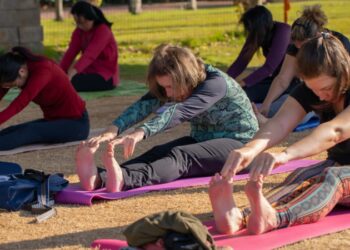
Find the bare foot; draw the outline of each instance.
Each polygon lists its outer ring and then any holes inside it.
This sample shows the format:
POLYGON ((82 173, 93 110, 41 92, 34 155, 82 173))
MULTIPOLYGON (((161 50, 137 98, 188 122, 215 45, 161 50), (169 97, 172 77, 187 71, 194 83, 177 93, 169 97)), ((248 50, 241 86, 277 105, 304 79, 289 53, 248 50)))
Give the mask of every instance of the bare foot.
POLYGON ((102 159, 104 165, 107 171, 106 186, 107 191, 110 192, 118 192, 122 190, 123 186, 124 185, 122 172, 120 167, 114 157, 114 147, 110 142, 107 146, 107 151, 103 154, 102 159))
POLYGON ((239 209, 237 208, 232 195, 233 185, 221 176, 217 174, 211 178, 209 185, 209 195, 212 207, 217 230, 221 233, 228 234, 232 234, 242 228, 242 215, 239 209))
POLYGON ((251 209, 251 213, 248 219, 247 226, 248 231, 252 234, 261 234, 272 230, 277 228, 277 224, 276 211, 270 204, 264 196, 262 192, 263 178, 264 177, 260 176, 258 181, 248 181, 245 187, 245 191, 250 203, 251 209))
POLYGON ((258 121, 259 125, 259 127, 261 127, 268 122, 269 118, 268 118, 261 113, 257 107, 255 103, 252 103, 253 110, 258 121))
POLYGON ((94 190, 101 182, 101 181, 97 173, 97 169, 94 160, 94 155, 98 147, 99 146, 93 147, 89 147, 87 143, 88 142, 82 141, 84 142, 81 142, 77 149, 75 161, 76 161, 76 171, 80 180, 80 184, 83 189, 89 191, 94 190))

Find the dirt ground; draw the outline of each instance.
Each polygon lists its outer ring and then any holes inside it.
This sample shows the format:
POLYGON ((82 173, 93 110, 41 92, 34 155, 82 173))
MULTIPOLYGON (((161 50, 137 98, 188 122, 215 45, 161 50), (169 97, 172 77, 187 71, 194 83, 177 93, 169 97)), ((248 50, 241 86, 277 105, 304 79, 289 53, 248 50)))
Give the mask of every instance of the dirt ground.
MULTIPOLYGON (((130 223, 148 214, 168 210, 181 210, 192 213, 202 220, 212 219, 211 209, 207 193, 207 186, 190 188, 171 191, 155 192, 121 200, 107 202, 103 201, 95 202, 93 206, 63 205, 58 204, 56 207, 58 212, 56 216, 41 224, 32 223, 34 217, 25 211, 13 212, 0 211, 0 249, 88 249, 92 241, 98 238, 110 238, 123 239, 121 232, 130 223)), ((23 168, 33 168, 47 172, 63 172, 70 182, 78 182, 75 174, 74 159, 75 146, 63 148, 31 152, 8 156, 0 156, 0 161, 7 161, 19 163, 23 168)), ((138 97, 115 97, 98 99, 87 102, 92 128, 100 128, 108 126, 113 119, 129 104, 138 97)), ((350 230, 341 232, 287 246, 282 249, 350 249, 350 230)), ((136 154, 143 152, 156 144, 168 141, 173 138, 188 134, 189 130, 188 123, 174 129, 141 142, 137 146, 136 154)), ((25 121, 41 116, 41 112, 35 105, 31 105, 24 111, 9 121, 5 126, 25 121)), ((244 181, 239 181, 235 186, 234 194, 237 204, 241 207, 246 205, 247 201, 243 191, 244 181)), ((277 151, 281 150, 288 144, 304 136, 309 132, 293 133, 286 142, 271 150, 277 151)), ((282 180, 287 174, 280 174, 268 178, 265 185, 266 190, 282 180)), ((314 157, 314 159, 324 159, 327 154, 321 154, 314 157)), ((121 152, 117 149, 117 158, 122 163, 121 152)), ((100 163, 100 152, 95 159, 100 163)), ((0 103, 1 110, 7 103, 0 103)))

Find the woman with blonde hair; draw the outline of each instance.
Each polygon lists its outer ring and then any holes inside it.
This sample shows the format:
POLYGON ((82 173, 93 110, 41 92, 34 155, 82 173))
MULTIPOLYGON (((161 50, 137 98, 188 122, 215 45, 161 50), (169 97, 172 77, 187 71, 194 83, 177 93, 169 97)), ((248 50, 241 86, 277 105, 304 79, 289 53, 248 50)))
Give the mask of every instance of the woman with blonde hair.
POLYGON ((231 78, 224 73, 210 65, 206 65, 188 49, 171 45, 161 45, 155 49, 154 56, 149 65, 147 82, 150 91, 129 107, 114 121, 112 126, 100 135, 80 145, 77 152, 77 170, 83 189, 90 190, 99 187, 105 171, 98 175, 93 157, 100 143, 109 141, 107 150, 102 159, 107 171, 106 186, 107 190, 111 192, 130 189, 147 185, 163 183, 181 178, 205 176, 210 176, 221 169, 230 151, 240 147, 251 139, 259 128, 249 100, 239 85, 231 78), (155 147, 141 155, 120 165, 116 161, 114 157, 114 145, 124 145, 124 158, 129 158, 133 154, 136 144, 142 140, 176 126, 187 121, 191 123, 191 136, 185 136, 155 147), (135 130, 124 135, 119 135, 132 126, 140 122, 150 115, 164 103, 168 104, 166 109, 149 120, 136 126, 135 130))
POLYGON ((280 112, 272 118, 268 122, 256 135, 252 140, 243 147, 231 152, 221 172, 212 178, 209 192, 217 226, 220 231, 230 233, 246 226, 251 233, 258 234, 284 227, 316 222, 325 216, 338 204, 349 204, 350 192, 350 122, 350 57, 341 42, 334 36, 328 33, 324 33, 306 42, 301 48, 297 56, 297 65, 301 76, 305 83, 295 88, 281 108, 280 112), (304 158, 320 153, 328 150, 328 159, 320 163, 305 168, 297 169, 265 197, 262 192, 263 178, 270 174, 272 169, 291 160, 304 158), (321 125, 313 130, 310 134, 289 146, 283 151, 279 153, 272 153, 265 150, 274 146, 286 137, 307 112, 314 110, 320 117, 321 125), (245 189, 251 208, 241 211, 236 207, 232 198, 232 185, 229 181, 234 174, 246 168, 250 164, 250 180, 247 184, 245 189))

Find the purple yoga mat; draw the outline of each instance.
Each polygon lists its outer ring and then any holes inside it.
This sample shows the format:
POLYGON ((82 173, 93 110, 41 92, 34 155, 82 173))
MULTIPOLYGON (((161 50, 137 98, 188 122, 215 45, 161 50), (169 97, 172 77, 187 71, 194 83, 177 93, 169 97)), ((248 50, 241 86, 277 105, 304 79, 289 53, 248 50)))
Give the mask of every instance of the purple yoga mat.
MULTIPOLYGON (((196 178, 180 179, 169 183, 147 186, 126 191, 111 193, 106 192, 106 189, 104 188, 92 191, 84 191, 80 188, 79 184, 72 184, 62 191, 57 194, 55 198, 56 202, 61 203, 77 204, 88 205, 92 205, 92 199, 104 199, 109 200, 125 198, 142 194, 152 191, 170 190, 175 189, 187 187, 197 186, 204 185, 208 184, 211 177, 199 177, 201 178, 196 178)), ((271 174, 276 174, 280 173, 289 172, 298 168, 302 167, 306 167, 316 163, 320 161, 314 160, 310 160, 304 159, 300 160, 292 161, 273 170, 271 174)), ((235 176, 234 180, 241 180, 246 179, 250 176, 247 174, 240 174, 235 176)))
MULTIPOLYGON (((213 236, 217 246, 230 246, 234 248, 234 250, 265 250, 277 248, 303 240, 319 236, 344 230, 350 228, 350 213, 349 209, 337 209, 327 216, 316 223, 295 226, 276 230, 260 235, 248 235, 246 230, 239 231, 234 235, 225 235, 216 233, 213 227, 214 222, 212 221, 205 224, 213 236)), ((124 241, 111 239, 98 239, 93 242, 91 246, 93 248, 108 250, 118 250, 128 244, 124 241)))

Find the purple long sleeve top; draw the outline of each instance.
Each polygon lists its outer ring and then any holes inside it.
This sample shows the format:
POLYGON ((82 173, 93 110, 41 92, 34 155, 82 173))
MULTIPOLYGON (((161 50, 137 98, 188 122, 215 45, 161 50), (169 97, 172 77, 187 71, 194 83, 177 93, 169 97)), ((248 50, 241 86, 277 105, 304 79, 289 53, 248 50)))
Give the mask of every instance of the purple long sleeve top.
MULTIPOLYGON (((289 25, 284 23, 279 22, 275 22, 273 31, 273 35, 271 37, 271 41, 266 45, 262 47, 264 55, 266 59, 264 64, 251 74, 245 78, 243 80, 246 86, 250 87, 258 83, 267 77, 272 75, 279 69, 282 62, 286 53, 287 48, 290 43, 291 29, 289 25)), ((248 54, 248 41, 246 41, 239 55, 229 68, 227 72, 232 78, 235 78, 241 74, 247 66, 251 60, 254 54, 248 54)))

